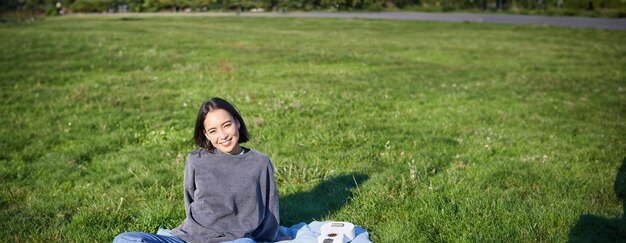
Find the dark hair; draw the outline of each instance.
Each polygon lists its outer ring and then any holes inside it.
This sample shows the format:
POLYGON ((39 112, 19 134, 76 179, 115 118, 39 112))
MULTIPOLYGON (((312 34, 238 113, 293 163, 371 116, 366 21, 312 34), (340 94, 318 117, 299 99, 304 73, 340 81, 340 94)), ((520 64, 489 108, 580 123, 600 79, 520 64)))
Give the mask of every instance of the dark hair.
POLYGON ((244 143, 249 140, 248 135, 247 129, 245 123, 243 119, 235 107, 228 102, 220 98, 214 97, 204 102, 200 107, 196 121, 194 135, 193 140, 197 146, 208 149, 209 151, 213 151, 214 147, 204 134, 204 121, 206 117, 209 112, 214 110, 221 109, 225 110, 238 121, 240 125, 239 130, 239 136, 238 143, 244 143))

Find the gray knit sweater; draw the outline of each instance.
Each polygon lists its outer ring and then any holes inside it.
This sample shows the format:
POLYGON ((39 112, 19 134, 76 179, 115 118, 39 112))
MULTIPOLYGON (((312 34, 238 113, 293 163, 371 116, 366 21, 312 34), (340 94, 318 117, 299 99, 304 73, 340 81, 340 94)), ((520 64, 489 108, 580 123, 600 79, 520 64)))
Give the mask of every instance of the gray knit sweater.
POLYGON ((272 165, 269 157, 254 150, 244 148, 244 153, 237 155, 224 154, 218 151, 212 153, 205 149, 196 149, 188 154, 184 177, 184 195, 186 218, 181 225, 172 230, 172 234, 188 242, 218 242, 247 237, 253 238, 257 241, 274 241, 279 227, 279 212, 278 195, 275 185, 272 165))

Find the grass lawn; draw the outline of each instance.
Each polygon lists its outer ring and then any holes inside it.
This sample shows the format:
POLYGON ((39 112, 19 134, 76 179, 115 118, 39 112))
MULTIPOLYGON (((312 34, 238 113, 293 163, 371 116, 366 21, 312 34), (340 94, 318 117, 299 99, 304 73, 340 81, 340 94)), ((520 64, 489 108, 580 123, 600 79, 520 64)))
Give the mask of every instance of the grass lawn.
POLYGON ((252 139, 247 145, 271 156, 281 197, 281 226, 316 220, 345 220, 368 229, 373 242, 501 242, 542 242, 626 240, 626 219, 623 212, 626 172, 626 32, 551 27, 385 20, 185 17, 122 18, 114 17, 56 17, 33 22, 0 24, 0 74, 0 241, 5 242, 109 242, 118 233, 129 231, 154 232, 157 227, 175 228, 184 218, 182 183, 186 153, 194 147, 190 142, 197 109, 203 101, 216 95, 236 104, 248 124, 252 139))

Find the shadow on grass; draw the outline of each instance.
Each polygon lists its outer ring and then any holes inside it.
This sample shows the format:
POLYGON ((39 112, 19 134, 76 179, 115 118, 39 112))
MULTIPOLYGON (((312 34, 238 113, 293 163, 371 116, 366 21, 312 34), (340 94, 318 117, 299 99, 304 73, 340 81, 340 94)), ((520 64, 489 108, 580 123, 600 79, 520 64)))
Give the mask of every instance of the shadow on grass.
POLYGON ((281 225, 288 226, 301 222, 309 222, 315 220, 319 220, 324 217, 333 214, 342 208, 352 196, 352 189, 356 188, 369 178, 367 175, 354 173, 331 178, 320 183, 310 191, 297 193, 289 195, 280 198, 280 209, 281 225))
POLYGON ((118 20, 123 21, 138 21, 142 20, 141 18, 131 17, 123 17, 118 20))
POLYGON ((617 174, 617 177, 615 181, 615 191, 619 199, 622 200, 624 212, 621 218, 604 218, 599 216, 587 214, 581 215, 575 226, 571 230, 569 234, 569 242, 626 242, 626 158, 624 158, 617 174))

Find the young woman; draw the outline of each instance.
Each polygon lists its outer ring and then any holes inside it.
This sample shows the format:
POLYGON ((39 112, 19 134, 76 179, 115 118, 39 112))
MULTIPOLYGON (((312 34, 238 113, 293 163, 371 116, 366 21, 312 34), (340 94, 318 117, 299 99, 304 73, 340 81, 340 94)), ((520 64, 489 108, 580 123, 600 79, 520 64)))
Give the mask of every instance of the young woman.
POLYGON ((171 231, 167 231, 163 234, 151 234, 139 232, 126 232, 115 237, 114 242, 213 242, 235 241, 239 242, 264 241, 276 241, 279 224, 279 201, 274 179, 272 164, 268 156, 254 150, 239 145, 248 141, 248 133, 244 122, 238 111, 224 99, 212 98, 200 106, 195 126, 194 140, 198 148, 190 152, 187 157, 184 179, 184 200, 186 216, 182 224, 171 231))

